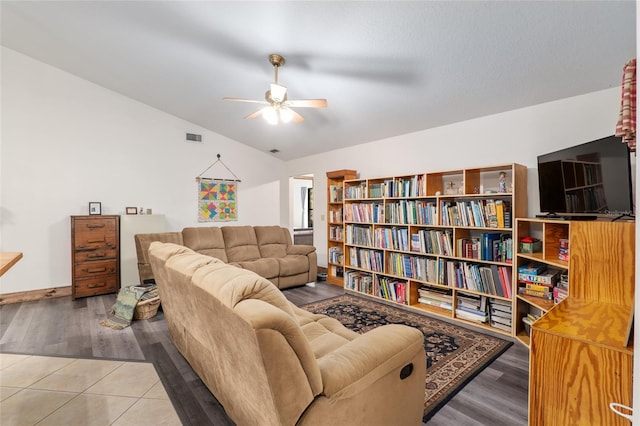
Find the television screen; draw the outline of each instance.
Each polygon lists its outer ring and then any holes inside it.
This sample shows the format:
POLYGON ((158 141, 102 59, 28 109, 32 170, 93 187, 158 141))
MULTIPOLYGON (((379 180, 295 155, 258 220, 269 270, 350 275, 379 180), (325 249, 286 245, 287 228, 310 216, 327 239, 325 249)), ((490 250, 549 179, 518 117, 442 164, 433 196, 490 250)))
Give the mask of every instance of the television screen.
POLYGON ((615 216, 633 213, 632 173, 629 151, 627 145, 622 143, 619 137, 612 136, 538 156, 538 168, 540 207, 541 213, 558 214, 588 214, 596 216, 605 215, 615 216))

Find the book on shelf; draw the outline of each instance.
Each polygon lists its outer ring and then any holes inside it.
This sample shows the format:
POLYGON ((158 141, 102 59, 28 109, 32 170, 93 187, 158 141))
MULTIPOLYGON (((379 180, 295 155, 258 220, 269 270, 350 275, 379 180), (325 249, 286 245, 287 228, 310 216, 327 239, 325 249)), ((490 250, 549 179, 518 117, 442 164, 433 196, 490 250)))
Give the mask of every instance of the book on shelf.
POLYGON ((444 289, 433 287, 425 287, 423 286, 418 289, 419 296, 430 299, 437 300, 445 302, 451 302, 453 297, 451 290, 444 289))
POLYGON ((558 256, 559 260, 565 261, 569 261, 569 240, 567 239, 560 239, 559 242, 559 254, 558 256))
POLYGON ((498 261, 499 254, 494 252, 494 241, 496 246, 496 248, 504 234, 498 233, 494 233, 484 232, 481 237, 481 260, 498 261))
POLYGON ((499 224, 497 214, 497 210, 495 200, 491 199, 485 199, 485 208, 487 220, 487 226, 490 227, 495 228, 499 227, 499 224))
POLYGON ((545 264, 529 262, 529 263, 518 266, 518 273, 529 274, 537 275, 545 271, 546 271, 547 266, 545 264))
POLYGON ((372 198, 382 198, 384 193, 384 183, 370 183, 369 186, 369 197, 372 198))
POLYGON ((503 200, 504 214, 504 227, 507 228, 511 228, 511 202, 507 200, 503 200))
POLYGON ((568 297, 568 290, 558 287, 554 287, 553 290, 553 297, 554 303, 559 303, 567 297, 568 297))
POLYGON ((467 308, 471 310, 480 311, 486 313, 487 305, 487 297, 465 293, 457 293, 457 306, 467 308))
POLYGON ((553 299, 553 291, 549 289, 546 291, 540 291, 536 290, 528 289, 524 287, 519 287, 518 289, 518 293, 524 295, 531 296, 544 299, 551 300, 553 299))
POLYGON ((500 228, 504 228, 505 226, 504 207, 503 202, 501 199, 497 199, 495 202, 496 215, 498 227, 500 228))
POLYGON ((508 325, 503 324, 498 321, 497 321, 492 318, 490 322, 490 325, 495 328, 508 332, 511 332, 511 326, 510 324, 508 325))
POLYGON ((457 307, 455 312, 457 317, 463 319, 476 322, 482 323, 486 323, 488 319, 488 315, 479 311, 475 312, 469 312, 469 311, 459 307, 457 307))
POLYGON ((437 307, 442 309, 451 310, 452 310, 452 302, 447 302, 435 300, 423 297, 419 297, 417 302, 427 305, 437 307))
POLYGON ((543 284, 527 281, 519 281, 519 284, 522 286, 524 283, 524 287, 531 290, 544 292, 552 290, 554 286, 550 284, 543 284))
POLYGON ((560 271, 551 268, 546 271, 539 273, 525 273, 518 270, 518 280, 522 282, 528 282, 548 285, 549 286, 553 286, 559 279, 560 275, 560 271))
POLYGON ((421 252, 422 244, 421 246, 420 235, 418 234, 411 234, 411 251, 417 252, 421 252))

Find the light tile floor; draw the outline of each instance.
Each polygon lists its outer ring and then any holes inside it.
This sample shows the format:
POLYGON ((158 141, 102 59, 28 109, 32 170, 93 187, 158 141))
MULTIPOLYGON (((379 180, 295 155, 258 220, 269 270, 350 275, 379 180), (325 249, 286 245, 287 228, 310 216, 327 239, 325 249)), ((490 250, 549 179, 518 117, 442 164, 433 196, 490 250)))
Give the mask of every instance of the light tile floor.
POLYGON ((106 426, 149 425, 182 425, 152 364, 147 363, 8 354, 0 354, 0 426, 38 426, 67 425, 106 426))

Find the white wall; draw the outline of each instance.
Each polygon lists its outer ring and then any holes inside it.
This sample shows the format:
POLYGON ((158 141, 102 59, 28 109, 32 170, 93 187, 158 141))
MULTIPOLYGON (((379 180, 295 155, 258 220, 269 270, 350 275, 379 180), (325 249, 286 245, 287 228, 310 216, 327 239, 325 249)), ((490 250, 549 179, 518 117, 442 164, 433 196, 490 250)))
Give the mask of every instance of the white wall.
MULTIPOLYGON (((516 162, 529 167, 528 178, 529 212, 530 217, 539 212, 537 181, 537 155, 607 136, 614 133, 619 105, 620 88, 616 87, 598 92, 503 113, 382 140, 287 162, 288 175, 293 176, 303 173, 313 173, 316 188, 326 188, 326 171, 345 169, 356 169, 361 178, 401 175, 512 163, 516 162)), ((314 228, 314 244, 317 248, 319 265, 326 266, 326 191, 315 191, 314 228)))
MULTIPOLYGON (((236 142, 3 47, 1 64, 2 114, 0 173, 1 180, 0 209, 0 246, 3 251, 22 251, 25 257, 1 278, 0 293, 4 293, 71 285, 70 215, 88 214, 88 201, 101 201, 103 214, 123 214, 126 206, 152 208, 153 212, 167 215, 167 230, 179 230, 186 226, 197 226, 196 191, 195 177, 215 161, 219 152, 224 163, 242 180, 239 189, 239 220, 227 224, 239 225, 280 224, 281 211, 279 203, 284 166, 281 160, 236 142), (204 143, 192 144, 184 141, 186 132, 202 134, 204 143)), ((206 173, 205 177, 234 178, 219 164, 206 173)))

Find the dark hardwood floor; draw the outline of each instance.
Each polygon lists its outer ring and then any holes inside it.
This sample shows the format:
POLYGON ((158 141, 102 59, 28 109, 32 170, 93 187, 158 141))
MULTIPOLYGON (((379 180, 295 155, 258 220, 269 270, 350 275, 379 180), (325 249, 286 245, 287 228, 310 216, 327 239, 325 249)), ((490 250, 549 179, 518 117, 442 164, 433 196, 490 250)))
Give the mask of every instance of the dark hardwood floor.
MULTIPOLYGON (((105 318, 115 300, 115 294, 75 300, 60 298, 0 306, 0 352, 11 353, 132 360, 142 360, 153 362, 180 418, 185 425, 211 425, 220 426, 233 425, 220 405, 171 343, 162 311, 152 319, 133 322, 131 327, 118 331, 100 326, 99 321, 105 318)), ((470 382, 429 421, 427 425, 527 425, 528 350, 517 342, 508 350, 470 382)), ((298 305, 314 302, 343 293, 341 288, 323 283, 283 291, 288 299, 298 305)))

